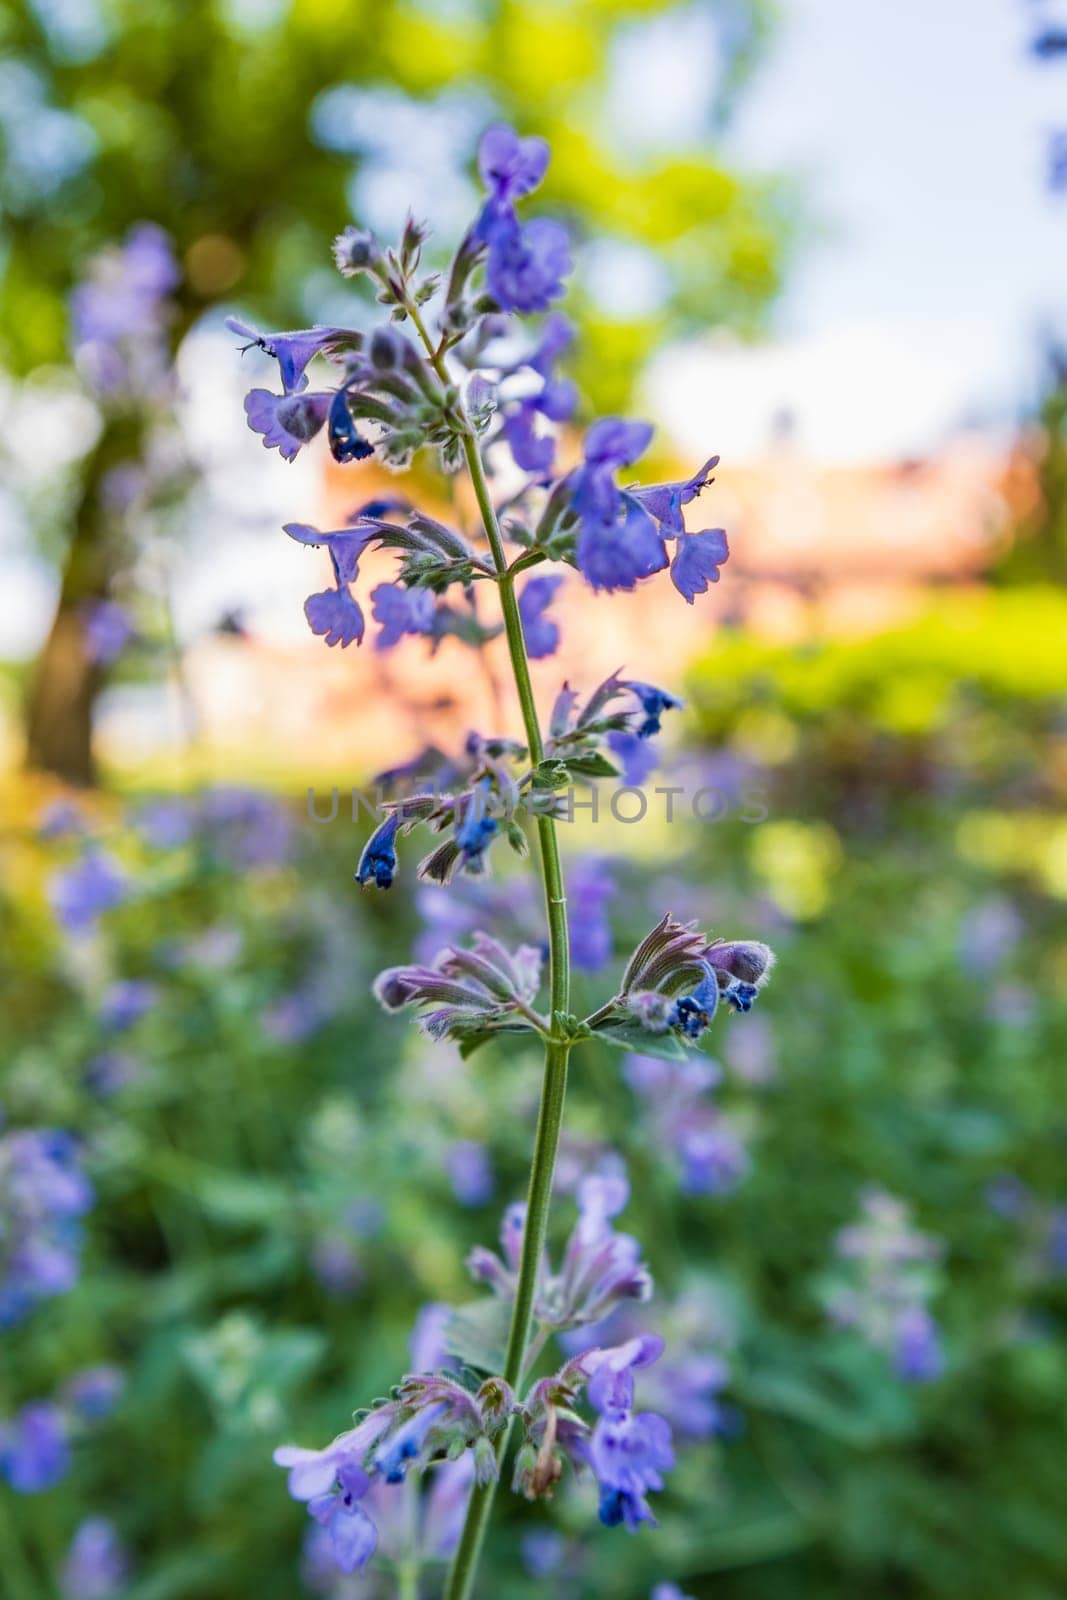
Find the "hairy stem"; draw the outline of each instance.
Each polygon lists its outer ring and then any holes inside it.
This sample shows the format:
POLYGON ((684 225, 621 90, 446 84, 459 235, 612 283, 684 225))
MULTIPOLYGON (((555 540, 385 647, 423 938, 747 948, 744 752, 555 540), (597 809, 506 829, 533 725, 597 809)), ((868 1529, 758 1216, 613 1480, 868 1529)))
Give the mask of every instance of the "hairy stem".
MULTIPOLYGON (((534 1301, 544 1245, 565 1099, 570 1041, 551 1036, 546 1040, 544 1071, 536 1134, 529 1179, 525 1230, 502 1376, 514 1390, 520 1385, 525 1368, 534 1301)), ((496 570, 509 655, 531 762, 536 765, 543 759, 544 751, 515 585, 475 433, 461 409, 460 414, 465 459, 496 570)), ((538 816, 537 825, 549 937, 550 994, 549 1017, 553 1035, 557 1029, 556 1015, 569 1006, 570 964, 564 883, 555 824, 551 818, 538 816)), ((469 1600, 497 1487, 495 1482, 475 1487, 444 1592, 444 1600, 469 1600)), ((450 382, 441 354, 435 349, 416 306, 406 307, 441 382, 450 382)), ((497 1444, 497 1464, 502 1466, 511 1426, 503 1430, 497 1444)))

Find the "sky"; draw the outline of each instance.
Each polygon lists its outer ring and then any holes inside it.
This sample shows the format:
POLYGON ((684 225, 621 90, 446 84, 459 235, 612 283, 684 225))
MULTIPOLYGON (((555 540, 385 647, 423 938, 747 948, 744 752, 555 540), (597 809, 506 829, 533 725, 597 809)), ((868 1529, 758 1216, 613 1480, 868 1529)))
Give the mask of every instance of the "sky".
MULTIPOLYGON (((1036 63, 1027 51, 1032 21, 1055 11, 1035 0, 785 0, 773 55, 744 99, 728 147, 756 168, 794 172, 820 225, 800 253, 775 319, 775 340, 758 352, 690 352, 663 362, 652 392, 681 438, 716 424, 716 449, 745 453, 758 449, 778 409, 794 413, 801 444, 818 458, 850 460, 923 453, 964 423, 1005 422, 1031 396, 1037 379, 1042 328, 1067 325, 1067 194, 1051 195, 1046 184, 1048 134, 1067 123, 1067 66, 1036 63)), ((699 53, 691 49, 673 59, 675 95, 655 94, 659 107, 683 109, 699 93, 699 53)), ((662 89, 671 80, 671 45, 665 31, 659 42, 662 89)))

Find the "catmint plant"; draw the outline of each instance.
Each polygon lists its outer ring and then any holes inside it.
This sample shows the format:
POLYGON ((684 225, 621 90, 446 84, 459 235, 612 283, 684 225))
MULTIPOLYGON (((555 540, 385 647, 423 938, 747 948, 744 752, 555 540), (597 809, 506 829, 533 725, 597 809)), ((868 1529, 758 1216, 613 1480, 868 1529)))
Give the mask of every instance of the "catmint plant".
MULTIPOLYGON (((448 1600, 469 1596, 498 1483, 530 1499, 549 1498, 567 1468, 597 1480, 601 1521, 633 1530, 655 1521, 649 1497, 661 1491, 674 1459, 669 1422, 636 1401, 642 1373, 660 1358, 664 1341, 653 1331, 549 1359, 553 1341, 652 1294, 652 1277, 638 1241, 614 1227, 629 1195, 624 1177, 591 1175, 577 1189, 577 1214, 561 1256, 548 1256, 546 1233, 571 1052, 591 1040, 684 1064, 698 1050, 720 1007, 749 1012, 772 967, 771 951, 755 941, 719 941, 664 914, 628 959, 615 993, 585 1018, 571 1012, 567 900, 556 824, 572 814, 573 788, 650 770, 644 754, 679 700, 660 687, 616 672, 599 684, 561 685, 545 718, 535 700, 528 661, 553 655, 561 633, 553 608, 561 582, 574 570, 594 592, 627 590, 664 569, 687 604, 718 580, 729 549, 722 529, 687 530, 683 513, 710 483, 714 456, 687 480, 635 487, 628 476, 653 436, 648 424, 609 416, 587 428, 577 466, 557 469, 555 428, 573 418, 579 397, 559 367, 576 334, 557 309, 571 265, 568 235, 555 219, 521 219, 517 205, 540 185, 549 161, 548 145, 498 125, 483 135, 477 162, 487 197, 442 275, 422 268, 426 229, 410 218, 394 248, 359 226, 346 228, 333 245, 340 273, 369 282, 386 320, 371 332, 329 325, 276 334, 231 321, 239 338, 277 361, 279 388, 255 387, 244 402, 250 427, 289 461, 323 435, 334 460, 354 467, 371 458, 398 472, 428 449, 447 475, 467 474, 481 523, 476 533, 444 523, 397 496, 364 500, 339 527, 287 524, 290 539, 328 552, 331 582, 304 602, 308 626, 332 648, 362 643, 373 621, 377 649, 391 649, 409 635, 435 647, 449 635, 477 649, 504 634, 522 726, 474 734, 449 757, 432 750, 387 777, 395 781, 354 873, 361 888, 389 891, 402 875, 409 836, 426 829, 433 837, 415 875, 438 892, 463 876, 481 877, 501 850, 525 857, 535 833, 549 939, 511 945, 484 928, 379 975, 374 992, 388 1013, 410 1012, 431 1040, 452 1040, 465 1057, 490 1041, 539 1040, 545 1071, 526 1201, 506 1208, 498 1253, 478 1248, 468 1264, 488 1299, 449 1316, 444 1339, 452 1361, 425 1359, 322 1450, 285 1445, 274 1454, 344 1572, 364 1566, 377 1549, 396 1564, 380 1525, 383 1488, 464 1460, 472 1488, 444 1590, 448 1600), (370 549, 396 554, 395 578, 359 592, 361 562, 370 549), (333 382, 311 377, 312 363, 333 365, 333 382), (546 315, 526 334, 515 320, 546 315), (495 606, 477 603, 487 588, 496 590, 495 606)), ((610 951, 600 929, 610 885, 599 880, 585 889, 596 909, 597 935, 581 964, 598 969, 610 951)))

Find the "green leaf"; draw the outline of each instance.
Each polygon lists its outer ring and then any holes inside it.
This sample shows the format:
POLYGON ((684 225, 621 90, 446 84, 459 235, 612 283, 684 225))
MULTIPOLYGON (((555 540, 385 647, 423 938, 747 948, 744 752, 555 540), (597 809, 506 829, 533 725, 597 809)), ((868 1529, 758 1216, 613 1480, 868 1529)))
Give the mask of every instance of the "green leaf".
POLYGON ((652 1033, 642 1029, 636 1022, 618 1022, 594 1029, 593 1036, 618 1049, 634 1051, 668 1060, 684 1060, 694 1053, 687 1050, 679 1038, 673 1033, 652 1033))
POLYGON ((598 751, 587 755, 570 757, 563 763, 569 773, 581 776, 596 777, 606 777, 619 776, 621 770, 598 751))
POLYGON ((534 788, 538 790, 555 790, 565 788, 569 785, 571 776, 567 764, 561 761, 544 760, 533 769, 532 782, 534 788))
POLYGON ((489 1375, 502 1371, 511 1312, 508 1304, 496 1296, 469 1303, 454 1310, 445 1328, 444 1341, 448 1352, 467 1365, 489 1375))

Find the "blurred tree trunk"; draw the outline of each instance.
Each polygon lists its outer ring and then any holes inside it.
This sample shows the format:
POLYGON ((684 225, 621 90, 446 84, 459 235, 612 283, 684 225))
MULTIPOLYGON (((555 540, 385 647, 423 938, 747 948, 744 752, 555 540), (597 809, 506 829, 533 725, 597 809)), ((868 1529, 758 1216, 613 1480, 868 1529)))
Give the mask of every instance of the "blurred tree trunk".
POLYGON ((29 768, 53 774, 72 784, 87 786, 95 781, 92 742, 93 711, 102 681, 100 670, 88 654, 84 606, 106 596, 120 560, 123 546, 121 519, 107 501, 107 474, 121 463, 138 459, 141 429, 139 420, 122 418, 108 423, 86 464, 82 495, 75 514, 55 618, 33 674, 26 713, 26 757, 29 768))

